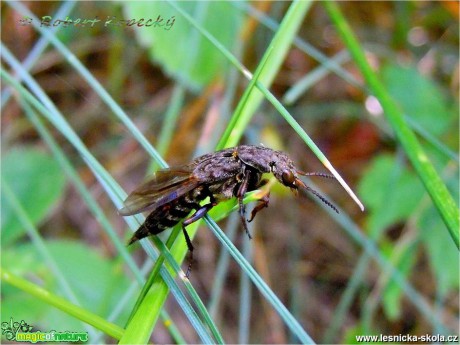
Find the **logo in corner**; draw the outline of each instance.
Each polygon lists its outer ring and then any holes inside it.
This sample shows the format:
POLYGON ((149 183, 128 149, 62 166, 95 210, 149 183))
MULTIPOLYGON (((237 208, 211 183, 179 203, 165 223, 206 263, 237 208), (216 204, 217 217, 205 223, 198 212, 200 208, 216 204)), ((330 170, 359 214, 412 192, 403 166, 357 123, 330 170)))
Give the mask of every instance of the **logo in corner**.
POLYGON ((46 332, 43 332, 39 330, 33 331, 34 327, 28 324, 23 320, 19 322, 15 322, 11 316, 9 322, 2 322, 1 324, 2 334, 10 341, 35 343, 40 342, 88 342, 88 332, 58 332, 54 330, 46 332))

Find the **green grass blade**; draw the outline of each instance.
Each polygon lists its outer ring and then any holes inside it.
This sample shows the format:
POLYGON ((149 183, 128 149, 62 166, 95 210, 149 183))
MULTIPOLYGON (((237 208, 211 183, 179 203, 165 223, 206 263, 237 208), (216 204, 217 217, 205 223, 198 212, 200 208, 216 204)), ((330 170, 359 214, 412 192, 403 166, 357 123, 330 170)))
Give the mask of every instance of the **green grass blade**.
POLYGON ((290 6, 281 24, 274 37, 271 41, 263 57, 256 70, 255 74, 247 88, 237 107, 229 125, 220 140, 217 149, 221 149, 227 147, 235 146, 239 141, 256 110, 262 102, 264 95, 253 89, 256 82, 261 84, 268 88, 270 87, 289 50, 299 28, 312 2, 310 1, 294 1, 290 6))
MULTIPOLYGON (((437 315, 427 301, 407 280, 399 270, 392 265, 384 256, 373 240, 364 235, 365 231, 358 226, 340 207, 337 207, 339 214, 315 198, 314 197, 313 201, 325 211, 330 214, 331 218, 335 220, 346 232, 349 236, 365 250, 365 253, 372 257, 386 274, 388 274, 401 288, 408 298, 421 313, 436 327, 445 331, 445 328, 437 315)), ((321 193, 321 189, 308 179, 307 180, 307 185, 321 193)))
POLYGON ((90 312, 83 308, 77 306, 58 296, 53 294, 37 285, 15 275, 4 268, 0 268, 0 276, 2 281, 15 287, 36 297, 40 300, 55 307, 68 314, 102 331, 106 334, 116 339, 120 339, 122 337, 124 330, 118 326, 109 322, 102 318, 90 312))
MULTIPOLYGON (((41 103, 38 102, 27 90, 14 80, 10 74, 3 70, 0 70, 0 75, 10 84, 14 86, 23 97, 33 104, 33 106, 49 119, 77 150, 94 173, 96 177, 103 186, 117 208, 120 208, 124 199, 127 195, 87 149, 64 118, 57 110, 52 113, 48 112, 41 103)), ((171 255, 164 245, 159 248, 166 251, 162 253, 172 266, 179 270, 176 262, 171 255)), ((125 219, 132 229, 136 229, 140 223, 139 221, 135 222, 136 219, 140 219, 143 217, 138 216, 126 218, 125 219)), ((157 256, 153 249, 152 245, 148 243, 149 246, 147 252, 155 260, 157 256)), ((161 270, 163 279, 170 274, 163 266, 161 270)), ((169 286, 177 291, 180 291, 173 279, 167 280, 175 286, 169 286)), ((154 237, 154 241, 157 245, 162 242, 158 238, 154 237)), ((38 85, 32 84, 30 86, 37 88, 36 92, 40 91, 38 85)), ((193 289, 192 285, 188 285, 187 289, 193 289)), ((199 301, 195 301, 198 305, 203 303, 199 301)), ((211 324, 210 329, 217 328, 211 324)), ((192 312, 186 314, 193 317, 192 312)), ((45 101, 49 101, 45 95, 45 101)), ((55 108, 51 102, 51 108, 55 108)), ((183 301, 184 305, 189 302, 183 301)), ((192 298, 197 296, 196 293, 192 298)), ((193 320, 195 323, 199 321, 193 320)), ((161 312, 158 309, 158 314, 161 312)))
MULTIPOLYGON (((241 344, 245 344, 249 343, 250 337, 250 324, 251 308, 252 286, 249 279, 248 275, 243 274, 240 279, 240 297, 239 320, 239 327, 238 342, 241 344)), ((250 263, 252 260, 252 246, 250 242, 245 237, 245 241, 243 241, 243 254, 248 260, 250 263)))
MULTIPOLYGON (((310 148, 327 169, 334 175, 337 180, 360 208, 362 210, 364 210, 364 206, 359 199, 321 151, 309 136, 272 93, 260 82, 256 81, 257 88, 263 93, 266 98, 280 113, 296 132, 299 136, 310 148)), ((252 75, 226 48, 207 31, 203 28, 187 13, 183 10, 174 2, 168 1, 169 4, 174 8, 192 25, 201 32, 203 36, 211 42, 214 46, 222 52, 226 57, 246 78, 250 80, 252 79, 252 75)))
POLYGON ((58 145, 52 137, 37 115, 32 111, 27 103, 23 102, 23 106, 26 111, 26 115, 35 127, 40 135, 48 146, 61 167, 84 201, 90 211, 106 233, 114 245, 117 251, 136 278, 138 282, 142 282, 143 278, 136 264, 128 251, 126 246, 120 239, 102 210, 94 198, 84 184, 80 177, 58 145))
POLYGON ((185 96, 185 87, 181 85, 176 85, 173 91, 172 97, 167 110, 165 114, 162 128, 161 128, 157 144, 159 154, 164 155, 169 147, 180 112, 181 107, 183 103, 185 96))
MULTIPOLYGON (((287 90, 282 99, 283 103, 287 105, 292 105, 313 86, 315 85, 322 79, 331 72, 330 68, 325 65, 320 65, 312 70, 299 80, 293 86, 287 90)), ((339 65, 349 61, 350 57, 346 50, 342 50, 329 60, 339 65)))
POLYGON ((323 3, 329 15, 336 26, 338 31, 369 86, 375 96, 379 101, 384 111, 385 116, 395 133, 398 140, 401 144, 418 175, 425 187, 442 218, 456 246, 460 249, 459 236, 459 223, 460 217, 458 207, 421 146, 417 138, 405 121, 402 113, 398 106, 389 94, 367 61, 364 52, 336 3, 332 1, 323 3))
MULTIPOLYGON (((367 93, 369 93, 368 88, 358 81, 356 77, 345 70, 335 61, 329 58, 310 44, 298 37, 296 37, 293 42, 294 46, 317 61, 322 65, 319 69, 325 68, 335 73, 335 74, 354 86, 361 89, 367 93)), ((458 155, 454 152, 425 129, 406 116, 405 118, 412 129, 440 152, 458 163, 459 161, 458 155)), ((233 2, 232 5, 243 10, 258 20, 265 26, 273 31, 277 31, 279 27, 279 24, 262 12, 243 2, 233 2)))
POLYGON ((283 304, 254 269, 237 249, 232 242, 230 242, 223 232, 212 219, 206 216, 205 221, 216 236, 233 257, 237 263, 241 266, 252 281, 266 299, 268 303, 270 303, 279 314, 284 321, 286 325, 298 338, 301 342, 306 344, 310 343, 314 343, 313 339, 308 335, 299 323, 289 312, 283 304))
MULTIPOLYGON (((67 158, 36 114, 30 108, 26 102, 22 102, 27 116, 36 128, 41 136, 50 148, 56 159, 85 202, 91 212, 101 225, 127 265, 131 270, 136 278, 138 284, 142 284, 145 280, 136 265, 129 253, 124 243, 122 243, 104 213, 96 202, 67 158)), ((16 71, 24 71, 21 65, 10 55, 8 50, 4 49, 2 53, 5 59, 14 67, 16 71)), ((167 328, 176 333, 174 337, 178 339, 182 338, 173 324, 167 328)), ((29 80, 31 76, 27 75, 25 79, 29 80)), ((162 310, 163 318, 167 316, 162 310)), ((72 300, 73 304, 77 302, 72 300)))
MULTIPOLYGON (((208 307, 210 314, 213 318, 217 318, 218 314, 218 309, 220 300, 222 296, 224 283, 228 272, 230 260, 230 256, 228 251, 221 251, 219 258, 217 262, 216 273, 214 281, 211 290, 211 295, 209 301, 208 307)), ((231 242, 234 242, 240 221, 239 215, 235 212, 229 216, 225 233, 231 242)))
MULTIPOLYGON (((64 294, 69 300, 73 304, 80 306, 82 304, 78 300, 72 288, 62 273, 56 262, 55 258, 51 254, 48 249, 39 232, 13 192, 9 184, 1 174, 0 179, 3 193, 7 202, 11 205, 12 209, 15 211, 18 218, 23 225, 32 241, 40 254, 44 259, 51 272, 55 275, 57 281, 64 294)), ((95 335, 93 329, 85 327, 92 337, 95 335)))
POLYGON ((41 22, 38 18, 23 5, 19 2, 12 1, 8 1, 9 5, 24 16, 28 16, 33 19, 32 24, 37 31, 44 37, 51 42, 53 46, 57 49, 75 69, 89 84, 114 113, 133 135, 134 137, 155 160, 162 167, 167 167, 167 164, 159 154, 141 133, 132 121, 118 104, 113 99, 99 82, 86 68, 68 48, 51 32, 46 27, 42 28, 39 23, 41 22))
MULTIPOLYGON (((48 46, 49 42, 45 38, 41 37, 30 51, 26 58, 21 62, 21 64, 25 70, 29 71, 32 66, 36 63, 42 54, 48 46)), ((63 18, 69 15, 75 5, 76 5, 77 1, 72 0, 61 3, 63 4, 53 16, 55 18, 63 18)), ((11 95, 11 89, 4 89, 1 94, 1 108, 3 109, 4 106, 8 101, 11 95)), ((51 27, 48 29, 54 32, 58 32, 61 28, 61 26, 56 27, 51 27)))
MULTIPOLYGON (((350 73, 341 67, 338 63, 331 59, 313 46, 299 37, 295 37, 293 45, 306 54, 310 56, 326 68, 334 73, 349 83, 360 88, 362 87, 361 83, 350 73)), ((263 25, 275 33, 279 30, 280 24, 259 10, 255 8, 248 3, 235 1, 232 5, 244 11, 259 21, 263 25)))

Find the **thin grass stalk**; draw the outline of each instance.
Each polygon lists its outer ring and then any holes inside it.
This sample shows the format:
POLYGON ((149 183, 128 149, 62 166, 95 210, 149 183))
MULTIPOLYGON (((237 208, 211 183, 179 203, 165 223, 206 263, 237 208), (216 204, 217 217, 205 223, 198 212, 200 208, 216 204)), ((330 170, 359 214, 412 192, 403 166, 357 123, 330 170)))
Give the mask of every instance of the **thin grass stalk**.
MULTIPOLYGON (((301 228, 300 219, 299 215, 301 214, 300 206, 296 204, 288 210, 287 217, 290 221, 288 227, 288 246, 289 250, 287 254, 289 265, 288 267, 289 271, 289 306, 293 316, 299 319, 301 316, 302 307, 305 296, 305 291, 303 291, 303 276, 299 271, 299 263, 303 261, 302 254, 302 249, 304 245, 299 229, 301 228)), ((288 342, 292 344, 295 340, 291 332, 288 333, 288 342)))
MULTIPOLYGON (((239 344, 249 344, 250 336, 250 326, 252 287, 248 275, 244 274, 241 274, 240 281, 240 298, 239 325, 239 333, 238 340, 239 344)), ((247 241, 243 241, 243 254, 250 264, 252 261, 252 246, 250 242, 246 240, 247 241)), ((244 233, 242 235, 246 237, 244 233)))
MULTIPOLYGON (((44 37, 40 37, 40 38, 30 51, 26 58, 21 62, 21 64, 25 70, 29 71, 38 60, 47 47, 48 47, 49 43, 44 37)), ((54 18, 62 18, 66 17, 70 13, 77 2, 73 0, 69 0, 64 2, 53 17, 54 18)), ((2 91, 0 99, 1 99, 1 108, 3 109, 4 106, 8 101, 11 95, 11 88, 7 88, 2 91)), ((56 33, 60 30, 61 26, 54 26, 48 29, 56 33)))
MULTIPOLYGON (((67 158, 36 114, 30 108, 26 102, 21 102, 29 119, 35 127, 50 149, 63 170, 75 187, 77 191, 88 206, 90 211, 101 225, 103 229, 107 234, 125 262, 133 273, 136 280, 135 286, 141 286, 145 283, 144 274, 140 272, 125 246, 121 242, 104 213, 87 189, 83 182, 67 158)), ((168 322, 169 325, 168 330, 172 332, 173 339, 183 339, 177 328, 172 322, 168 322)), ((166 312, 162 310, 160 315, 164 323, 170 318, 166 312)), ((125 296, 131 296, 132 292, 127 291, 125 296)), ((126 304, 120 302, 116 307, 126 304)))
POLYGON ((40 300, 61 310, 66 313, 102 331, 106 334, 116 339, 120 339, 122 337, 124 330, 115 324, 109 322, 97 315, 90 312, 86 309, 82 308, 71 303, 59 296, 55 295, 47 290, 16 275, 3 267, 0 267, 0 276, 2 281, 19 289, 35 297, 40 300))
MULTIPOLYGON (((2 188, 2 192, 10 205, 16 214, 20 222, 27 232, 38 252, 44 259, 51 272, 54 274, 60 287, 63 291, 63 293, 73 305, 81 306, 81 303, 76 296, 72 288, 58 266, 55 259, 48 250, 47 246, 25 210, 11 188, 9 183, 5 180, 3 174, 0 177, 2 188)), ((84 326, 88 333, 93 337, 95 334, 94 330, 85 323, 84 326)))
MULTIPOLYGON (((121 208, 122 202, 126 198, 126 194, 101 165, 91 154, 84 145, 59 112, 55 112, 51 115, 32 95, 13 79, 11 75, 3 70, 0 70, 0 74, 7 82, 15 87, 21 95, 27 100, 39 111, 52 122, 71 143, 76 148, 95 175, 117 208, 121 208)), ((159 246, 161 252, 167 259, 170 265, 175 268, 178 267, 172 256, 163 244, 158 238, 154 237, 154 243, 159 246)), ((169 286, 176 296, 183 297, 182 293, 173 280, 167 280, 175 285, 169 286)), ((151 244, 147 243, 147 252, 154 260, 157 256, 151 244)), ((131 228, 135 228, 134 219, 138 219, 143 217, 133 217, 125 218, 125 221, 129 224, 131 228)), ((162 267, 161 270, 163 278, 170 275, 169 271, 162 267)), ((38 88, 36 92, 42 92, 38 85, 32 84, 33 87, 38 88)), ((186 314, 190 317, 195 317, 191 311, 186 314)), ((188 301, 184 300, 180 301, 184 305, 188 305, 188 301)), ((189 284, 188 288, 194 289, 189 284)), ((193 322, 198 323, 195 319, 193 322)), ((138 220, 136 224, 140 224, 138 220)), ((45 95, 45 100, 48 98, 45 95)))
POLYGON ((279 314, 284 321, 286 325, 296 336, 302 343, 309 344, 314 343, 313 339, 309 336, 296 319, 292 316, 284 305, 273 292, 244 257, 236 248, 232 242, 230 242, 223 232, 212 219, 211 219, 206 214, 205 221, 217 237, 237 262, 246 272, 248 276, 266 299, 268 303, 270 303, 279 314))
POLYGON ((270 43, 263 57, 256 70, 255 74, 245 92, 238 105, 227 129, 219 142, 218 149, 234 146, 240 141, 241 137, 255 112, 262 102, 264 95, 254 89, 255 83, 257 82, 263 85, 268 89, 272 83, 282 64, 290 48, 292 42, 312 3, 311 1, 294 1, 290 6, 279 28, 270 43))
MULTIPOLYGON (((294 46, 313 58, 326 68, 333 72, 347 82, 369 94, 370 94, 369 90, 366 85, 364 85, 353 75, 342 68, 339 64, 322 53, 313 46, 307 42, 298 37, 296 37, 293 42, 294 46)), ((458 163, 459 161, 458 154, 454 152, 448 147, 440 141, 426 129, 406 115, 405 114, 405 119, 409 125, 413 130, 441 153, 458 163)), ((242 2, 232 2, 233 6, 242 10, 259 20, 265 26, 275 32, 279 29, 279 24, 264 13, 258 10, 246 3, 242 2)))
MULTIPOLYGON (((287 90, 282 98, 282 102, 287 105, 292 105, 312 87, 329 74, 331 71, 326 65, 320 65, 312 70, 300 79, 291 87, 287 90)), ((342 50, 330 59, 332 61, 340 66, 342 64, 350 60, 350 56, 346 50, 342 50)))
MULTIPOLYGON (((414 305, 426 318, 433 325, 445 331, 446 329, 442 324, 441 320, 434 314, 432 308, 425 299, 405 278, 400 271, 391 264, 383 255, 373 240, 365 236, 363 230, 359 228, 357 224, 353 222, 349 216, 338 206, 339 214, 315 198, 314 197, 313 201, 330 214, 331 217, 345 230, 347 234, 365 250, 365 252, 371 256, 383 270, 387 271, 388 273, 401 288, 409 299, 414 305)), ((321 193, 322 193, 321 189, 309 180, 306 182, 310 187, 321 193)), ((329 200, 336 205, 333 200, 329 200)))
POLYGON ((102 210, 83 182, 78 174, 75 170, 70 162, 65 155, 60 147, 52 137, 39 118, 26 102, 21 102, 28 118, 32 123, 53 154, 56 160, 62 169, 84 201, 90 211, 106 233, 112 242, 125 263, 134 275, 138 283, 142 282, 143 278, 136 264, 125 246, 120 240, 117 234, 102 210))
MULTIPOLYGON (((358 289, 365 280, 365 276, 367 269, 372 257, 368 252, 364 251, 359 258, 352 275, 348 282, 345 290, 342 295, 328 328, 325 333, 323 340, 324 343, 331 343, 338 340, 337 336, 335 339, 333 337, 337 335, 340 327, 346 317, 346 314, 351 304, 358 289)), ((397 156, 397 162, 399 163, 394 166, 385 189, 386 191, 385 199, 391 200, 391 187, 400 176, 402 172, 402 153, 399 149, 397 156)), ((384 233, 375 231, 370 233, 369 240, 376 244, 384 233)))
MULTIPOLYGON (((256 81, 255 85, 265 96, 269 102, 273 105, 300 137, 310 148, 327 169, 334 175, 337 180, 360 208, 362 210, 364 210, 364 206, 355 194, 347 184, 309 136, 278 100, 264 85, 257 81, 256 81)), ((175 9, 193 26, 198 30, 240 71, 248 80, 252 80, 252 75, 247 68, 244 67, 218 40, 202 27, 187 13, 183 10, 175 3, 167 0, 170 5, 175 9)))
POLYGON ((380 103, 384 111, 384 115, 393 129, 397 139, 401 144, 419 177, 426 189, 443 220, 452 239, 460 250, 459 233, 459 222, 460 218, 458 206, 450 194, 446 186, 441 179, 417 139, 415 135, 404 120, 403 114, 396 103, 391 97, 367 61, 364 51, 355 37, 349 25, 340 10, 338 5, 332 1, 323 2, 323 3, 331 19, 334 23, 339 33, 373 93, 380 103))
POLYGON ((157 145, 157 149, 160 155, 164 156, 169 146, 174 132, 180 112, 182 106, 184 101, 186 88, 182 85, 176 85, 173 90, 173 93, 166 112, 164 118, 163 123, 158 139, 157 145))
POLYGON ((446 156, 450 159, 454 161, 458 166, 459 162, 459 155, 444 144, 437 138, 408 115, 404 114, 404 119, 407 123, 412 129, 441 153, 446 156))
MULTIPOLYGON (((367 330, 373 328, 373 321, 382 300, 382 295, 385 289, 385 286, 389 283, 391 276, 387 272, 383 271, 379 276, 376 284, 375 284, 371 293, 366 300, 363 307, 363 315, 362 322, 364 334, 371 334, 367 330)), ((405 250, 410 250, 410 247, 415 248, 420 243, 420 238, 415 235, 415 228, 410 232, 405 232, 405 234, 393 249, 390 261, 395 267, 399 264, 402 259, 405 250)), ((413 229, 415 224, 411 224, 411 225, 413 229)), ((444 330, 440 330, 441 335, 444 330)))
MULTIPOLYGON (((215 277, 211 290, 211 296, 209 301, 208 308, 210 314, 215 320, 218 316, 218 310, 219 304, 221 300, 224 283, 227 276, 230 261, 230 257, 228 251, 221 250, 217 263, 215 277)), ((236 236, 237 229, 240 223, 240 219, 239 214, 235 212, 230 215, 228 220, 227 225, 225 232, 230 241, 233 242, 236 236)))
MULTIPOLYGON (((293 41, 293 45, 297 48, 313 58, 322 65, 349 83, 359 88, 363 88, 363 86, 352 74, 345 70, 338 64, 313 46, 296 35, 293 41)), ((255 18, 262 24, 273 32, 277 32, 279 30, 280 24, 259 10, 255 8, 248 3, 244 2, 234 1, 232 5, 255 18)))
POLYGON ((100 97, 105 102, 118 118, 127 128, 133 136, 140 144, 156 161, 162 168, 166 168, 167 164, 164 160, 138 129, 132 121, 98 81, 66 46, 51 32, 46 28, 41 28, 39 24, 40 20, 27 8, 19 2, 7 0, 8 4, 22 15, 31 17, 33 19, 32 24, 35 29, 53 45, 60 54, 65 57, 69 64, 73 66, 76 70, 88 83, 100 97))
POLYGON ((365 251, 359 259, 354 269, 352 277, 348 280, 346 288, 342 294, 339 303, 335 309, 332 318, 326 331, 323 337, 322 342, 326 344, 331 344, 339 341, 337 336, 341 326, 343 325, 346 315, 353 301, 358 289, 363 284, 363 278, 366 272, 371 259, 371 255, 365 251))

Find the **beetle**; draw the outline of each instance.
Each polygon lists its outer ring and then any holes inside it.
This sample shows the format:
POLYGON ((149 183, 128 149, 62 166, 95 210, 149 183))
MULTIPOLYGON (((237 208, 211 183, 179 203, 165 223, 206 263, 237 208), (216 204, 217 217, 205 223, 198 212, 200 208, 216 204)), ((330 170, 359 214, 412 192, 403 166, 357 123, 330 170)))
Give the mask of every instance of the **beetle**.
MULTIPOLYGON (((238 199, 240 217, 247 235, 251 238, 247 225, 243 200, 246 193, 258 189, 268 181, 262 178, 263 173, 272 173, 278 181, 295 192, 301 190, 310 192, 338 213, 338 209, 315 190, 306 185, 298 175, 334 178, 332 175, 314 172, 306 173, 296 169, 295 165, 286 153, 262 146, 250 145, 241 145, 197 157, 189 164, 156 171, 152 178, 133 191, 124 202, 124 207, 119 210, 119 215, 128 216, 147 211, 151 212, 129 241, 128 245, 148 236, 158 234, 166 229, 174 226, 185 218, 181 225, 188 249, 192 257, 194 249, 186 230, 187 226, 205 216, 207 212, 223 200, 235 197, 238 199), (210 201, 203 205, 199 204, 208 197, 210 201), (196 211, 188 218, 192 210, 196 211)), ((268 195, 259 200, 259 204, 254 208, 247 222, 251 222, 259 211, 268 206, 268 195)))

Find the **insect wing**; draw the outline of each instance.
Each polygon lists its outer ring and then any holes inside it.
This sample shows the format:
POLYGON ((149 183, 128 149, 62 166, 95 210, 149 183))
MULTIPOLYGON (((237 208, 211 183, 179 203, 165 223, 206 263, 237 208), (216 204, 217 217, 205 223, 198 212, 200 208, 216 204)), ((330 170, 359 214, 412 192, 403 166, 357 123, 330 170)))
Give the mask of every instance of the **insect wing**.
POLYGON ((166 189, 173 187, 186 181, 192 177, 192 170, 185 168, 175 168, 171 169, 165 169, 157 171, 154 173, 153 177, 134 190, 131 194, 137 194, 141 195, 148 194, 156 192, 160 192, 166 189))
POLYGON ((185 194, 195 188, 199 185, 198 180, 193 177, 192 172, 188 169, 167 169, 163 170, 157 171, 153 177, 131 193, 124 202, 124 207, 118 211, 122 216, 127 216, 143 212, 147 210, 156 208, 165 204, 185 194))

